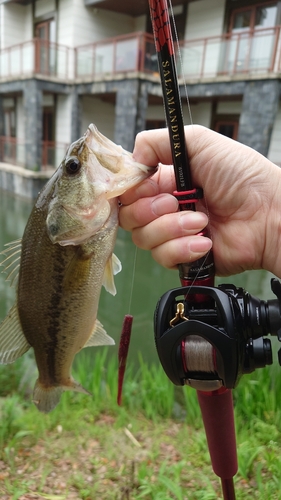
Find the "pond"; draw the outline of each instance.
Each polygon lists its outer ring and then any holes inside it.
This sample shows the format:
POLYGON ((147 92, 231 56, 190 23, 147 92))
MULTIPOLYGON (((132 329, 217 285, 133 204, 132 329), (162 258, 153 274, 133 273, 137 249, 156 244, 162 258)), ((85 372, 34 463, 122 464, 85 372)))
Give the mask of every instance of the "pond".
MULTIPOLYGON (((115 282, 118 294, 114 297, 102 289, 98 317, 109 335, 115 339, 117 345, 109 350, 116 355, 120 333, 124 315, 130 312, 134 317, 132 336, 129 358, 138 364, 138 357, 140 352, 145 361, 150 363, 156 360, 157 356, 154 342, 153 325, 154 310, 160 296, 169 289, 180 286, 177 272, 164 269, 153 260, 149 252, 142 251, 138 249, 136 254, 135 246, 131 243, 131 234, 120 229, 114 251, 121 261, 123 267, 122 272, 115 277, 115 282)), ((0 190, 0 252, 5 244, 21 237, 33 204, 33 202, 14 196, 7 192, 0 190)), ((244 287, 250 293, 260 298, 266 299, 275 298, 270 289, 270 273, 263 271, 251 271, 231 278, 217 279, 216 284, 224 282, 244 287)), ((0 274, 0 321, 2 321, 15 300, 15 288, 9 286, 4 274, 0 274)), ((88 348, 89 354, 93 354, 93 348, 88 348)))

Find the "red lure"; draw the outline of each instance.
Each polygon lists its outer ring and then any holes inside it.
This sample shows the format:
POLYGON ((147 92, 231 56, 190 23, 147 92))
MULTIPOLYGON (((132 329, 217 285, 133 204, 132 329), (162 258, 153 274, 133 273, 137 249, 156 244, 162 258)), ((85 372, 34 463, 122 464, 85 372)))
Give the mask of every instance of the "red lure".
POLYGON ((131 335, 133 316, 129 315, 125 315, 123 323, 122 330, 119 343, 118 358, 119 363, 118 376, 118 387, 117 404, 121 407, 122 397, 122 393, 123 383, 126 365, 127 358, 129 347, 131 335))

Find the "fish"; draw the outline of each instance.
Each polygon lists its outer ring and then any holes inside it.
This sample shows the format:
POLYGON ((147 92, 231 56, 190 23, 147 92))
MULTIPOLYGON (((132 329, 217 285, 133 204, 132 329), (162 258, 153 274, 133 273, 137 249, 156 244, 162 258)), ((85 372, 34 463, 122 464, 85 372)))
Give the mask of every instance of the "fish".
POLYGON ((131 154, 101 134, 92 123, 84 135, 70 145, 62 162, 39 194, 26 225, 22 239, 12 242, 3 252, 6 257, 2 263, 4 270, 17 284, 16 302, 0 325, 0 363, 5 364, 13 362, 32 347, 34 351, 38 372, 32 399, 40 412, 47 413, 56 407, 63 392, 69 390, 90 394, 70 375, 74 358, 81 349, 91 346, 113 345, 114 341, 106 332, 97 318, 99 300, 102 284, 110 294, 116 295, 114 275, 121 271, 121 263, 113 252, 119 223, 118 216, 119 206, 118 197, 127 190, 141 182, 156 170, 136 162, 131 154))

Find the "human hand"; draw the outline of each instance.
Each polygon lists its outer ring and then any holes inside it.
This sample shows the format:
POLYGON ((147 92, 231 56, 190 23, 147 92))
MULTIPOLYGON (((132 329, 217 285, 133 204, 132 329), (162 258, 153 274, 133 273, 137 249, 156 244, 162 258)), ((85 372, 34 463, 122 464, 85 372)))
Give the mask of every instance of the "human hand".
POLYGON ((205 198, 197 203, 196 212, 188 211, 179 212, 176 198, 171 194, 176 188, 174 177, 169 139, 167 129, 162 129, 142 132, 137 136, 133 155, 137 161, 150 166, 162 163, 154 175, 135 188, 121 196, 120 224, 124 229, 132 231, 132 238, 135 244, 141 248, 151 251, 155 260, 166 268, 175 268, 179 263, 190 262, 203 256, 212 246, 217 274, 223 276, 234 274, 250 269, 265 268, 281 278, 281 264, 276 257, 280 247, 281 219, 281 169, 250 148, 203 127, 193 126, 184 127, 194 186, 203 188, 205 198), (197 235, 208 223, 211 240, 206 237, 197 235))

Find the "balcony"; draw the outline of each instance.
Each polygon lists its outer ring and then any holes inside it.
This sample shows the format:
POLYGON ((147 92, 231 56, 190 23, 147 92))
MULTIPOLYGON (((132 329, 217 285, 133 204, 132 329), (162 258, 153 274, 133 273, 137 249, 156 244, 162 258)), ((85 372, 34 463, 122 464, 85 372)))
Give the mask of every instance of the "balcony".
MULTIPOLYGON (((107 39, 95 43, 72 48, 38 39, 34 39, 27 42, 9 47, 0 51, 0 81, 11 80, 25 77, 38 76, 65 81, 78 82, 127 77, 138 72, 158 78, 158 66, 153 37, 149 34, 141 32, 126 35, 107 39)), ((179 77, 185 76, 186 81, 199 81, 207 79, 227 79, 237 77, 245 78, 249 76, 258 78, 270 74, 278 75, 281 71, 280 53, 281 55, 280 26, 257 30, 245 33, 229 33, 214 37, 187 40, 180 42, 181 57, 176 53, 179 77)))
POLYGON ((229 78, 237 76, 253 76, 259 77, 271 73, 277 74, 281 72, 280 61, 281 48, 280 43, 280 25, 272 28, 262 29, 246 33, 228 33, 218 37, 205 38, 185 41, 180 44, 181 56, 181 64, 178 64, 178 70, 179 76, 184 76, 187 81, 192 80, 212 79, 220 77, 225 77, 229 78))
POLYGON ((0 81, 36 75, 40 75, 67 80, 73 78, 73 70, 71 73, 71 48, 36 38, 29 41, 19 44, 11 46, 0 51, 0 81))
POLYGON ((113 38, 107 39, 100 42, 75 48, 75 76, 79 79, 94 79, 108 77, 114 77, 118 74, 137 72, 154 73, 158 73, 158 67, 157 58, 153 36, 144 32, 139 32, 113 38))
MULTIPOLYGON (((0 136, 0 162, 7 163, 14 165, 25 167, 26 161, 26 150, 28 146, 25 141, 14 137, 0 136)), ((42 158, 40 168, 40 170, 46 170, 50 168, 56 168, 61 162, 64 156, 68 146, 68 144, 49 141, 42 141, 42 158)))

